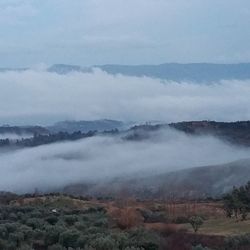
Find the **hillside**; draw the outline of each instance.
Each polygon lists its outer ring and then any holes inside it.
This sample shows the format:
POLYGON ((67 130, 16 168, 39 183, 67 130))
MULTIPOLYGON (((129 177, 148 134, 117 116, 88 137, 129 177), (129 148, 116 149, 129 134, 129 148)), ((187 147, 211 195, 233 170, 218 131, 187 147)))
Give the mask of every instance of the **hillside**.
POLYGON ((250 180, 250 159, 246 159, 226 164, 211 166, 207 166, 170 172, 164 172, 159 175, 152 174, 143 176, 143 173, 135 177, 120 177, 107 182, 86 184, 81 184, 71 185, 64 188, 64 192, 77 195, 112 196, 118 196, 127 195, 142 199, 171 199, 175 196, 175 199, 197 199, 209 197, 218 197, 230 191, 235 186, 239 186, 244 184, 250 180))

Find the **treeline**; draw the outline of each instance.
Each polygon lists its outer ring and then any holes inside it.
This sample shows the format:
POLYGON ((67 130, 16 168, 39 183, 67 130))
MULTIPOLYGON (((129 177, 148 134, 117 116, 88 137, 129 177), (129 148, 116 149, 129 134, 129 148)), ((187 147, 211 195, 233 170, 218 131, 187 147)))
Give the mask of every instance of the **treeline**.
POLYGON ((29 138, 18 140, 15 142, 16 146, 27 147, 33 147, 46 144, 49 144, 62 141, 73 141, 78 140, 80 139, 94 136, 98 132, 94 131, 90 131, 87 133, 82 133, 79 131, 80 132, 69 133, 65 132, 61 132, 54 134, 45 135, 37 134, 33 134, 35 135, 31 138, 29 138))
POLYGON ((16 146, 19 147, 33 147, 57 142, 66 141, 74 141, 94 136, 98 134, 101 135, 109 134, 113 135, 118 133, 120 132, 116 129, 109 131, 105 131, 101 133, 99 133, 96 131, 90 131, 86 133, 83 133, 79 131, 72 133, 65 132, 61 132, 53 134, 34 134, 33 137, 28 138, 16 139, 18 140, 2 139, 0 141, 0 147, 16 146))
POLYGON ((223 199, 224 203, 224 209, 226 213, 227 216, 231 218, 232 217, 238 218, 239 216, 242 220, 246 220, 249 212, 250 212, 250 181, 244 186, 242 186, 238 188, 234 187, 233 191, 225 196, 223 199))

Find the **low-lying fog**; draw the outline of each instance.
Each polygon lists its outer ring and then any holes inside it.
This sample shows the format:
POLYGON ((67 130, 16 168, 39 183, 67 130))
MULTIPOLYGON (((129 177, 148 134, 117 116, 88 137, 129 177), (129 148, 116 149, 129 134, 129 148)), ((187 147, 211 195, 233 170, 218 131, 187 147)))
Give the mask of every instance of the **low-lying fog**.
POLYGON ((35 188, 44 191, 74 183, 87 181, 105 181, 114 177, 132 175, 145 176, 173 170, 191 167, 227 163, 236 160, 249 157, 250 150, 245 148, 240 148, 225 143, 213 137, 193 136, 189 136, 183 133, 170 129, 151 134, 151 139, 140 141, 129 141, 116 137, 104 137, 100 136, 89 138, 74 142, 67 142, 43 146, 12 152, 1 156, 0 181, 0 190, 5 190, 17 192, 33 192, 35 188))

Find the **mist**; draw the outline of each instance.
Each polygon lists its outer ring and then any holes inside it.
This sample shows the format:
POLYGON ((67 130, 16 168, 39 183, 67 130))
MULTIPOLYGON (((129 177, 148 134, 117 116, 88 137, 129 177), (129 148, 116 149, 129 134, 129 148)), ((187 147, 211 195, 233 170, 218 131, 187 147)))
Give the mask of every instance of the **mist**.
POLYGON ((98 136, 74 142, 67 142, 43 146, 11 152, 5 154, 1 156, 0 182, 0 190, 10 191, 19 193, 28 192, 32 192, 37 188, 41 191, 49 191, 58 189, 70 184, 108 181, 116 177, 126 177, 133 176, 144 177, 185 168, 227 163, 240 159, 249 158, 250 149, 237 147, 225 143, 215 138, 206 136, 190 136, 172 129, 166 129, 157 133, 153 133, 149 139, 142 141, 131 141, 125 140, 119 137, 103 136, 98 136))
POLYGON ((250 116, 250 81, 223 81, 213 84, 202 85, 184 82, 180 83, 164 81, 158 79, 130 77, 120 75, 114 76, 97 70, 92 73, 73 73, 66 75, 59 75, 55 73, 51 73, 41 70, 30 70, 22 72, 10 72, 0 73, 0 84, 1 88, 0 95, 0 123, 5 124, 21 124, 25 123, 40 124, 49 124, 54 122, 59 119, 68 119, 87 120, 107 118, 125 121, 132 121, 137 122, 154 120, 168 122, 174 122, 186 120, 210 120, 225 121, 248 120, 250 116))

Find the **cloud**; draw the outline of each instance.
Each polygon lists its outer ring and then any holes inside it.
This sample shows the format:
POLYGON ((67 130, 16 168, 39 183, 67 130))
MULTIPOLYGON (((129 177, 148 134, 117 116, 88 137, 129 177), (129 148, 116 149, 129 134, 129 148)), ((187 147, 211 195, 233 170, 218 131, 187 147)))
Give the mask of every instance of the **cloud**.
POLYGON ((97 70, 93 73, 74 73, 66 75, 61 75, 40 71, 33 71, 0 73, 0 84, 1 88, 0 95, 0 121, 2 124, 17 123, 26 119, 27 124, 33 116, 33 123, 55 122, 56 119, 79 119, 87 120, 107 118, 135 122, 155 120, 167 122, 173 122, 187 120, 210 120, 225 121, 248 120, 250 116, 250 81, 223 81, 217 84, 203 85, 188 83, 164 82, 157 79, 129 77, 119 75, 113 76, 97 70))
POLYGON ((0 3, 0 27, 3 26, 14 26, 22 24, 28 19, 28 21, 30 17, 34 17, 37 12, 36 10, 29 1, 25 0, 16 0, 10 1, 8 0, 8 1, 0 3))
POLYGON ((237 148, 231 145, 228 145, 212 137, 192 137, 171 129, 167 129, 153 134, 150 140, 137 142, 131 141, 125 141, 120 138, 114 137, 95 137, 84 139, 80 141, 55 144, 11 152, 1 155, 0 186, 0 190, 7 190, 17 192, 32 192, 36 187, 40 190, 47 191, 56 188, 61 188, 67 185, 82 182, 96 182, 105 181, 115 177, 136 176, 145 176, 180 169, 215 164, 225 163, 244 158, 249 157, 249 149, 237 148))

